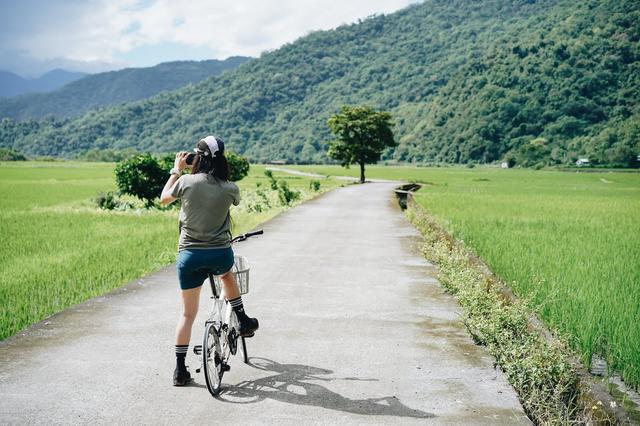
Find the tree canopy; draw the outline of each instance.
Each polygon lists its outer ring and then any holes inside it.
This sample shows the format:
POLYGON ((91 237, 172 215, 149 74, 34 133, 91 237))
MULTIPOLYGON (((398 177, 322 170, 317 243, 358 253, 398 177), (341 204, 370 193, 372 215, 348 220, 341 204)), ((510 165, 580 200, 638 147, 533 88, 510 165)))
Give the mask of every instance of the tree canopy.
POLYGON ((365 183, 365 165, 377 162, 385 148, 391 148, 396 146, 392 130, 393 124, 390 112, 378 112, 367 106, 343 106, 340 112, 331 117, 328 121, 328 126, 337 139, 330 143, 328 153, 329 157, 339 161, 342 166, 348 167, 352 164, 358 164, 360 168, 360 182, 365 183))

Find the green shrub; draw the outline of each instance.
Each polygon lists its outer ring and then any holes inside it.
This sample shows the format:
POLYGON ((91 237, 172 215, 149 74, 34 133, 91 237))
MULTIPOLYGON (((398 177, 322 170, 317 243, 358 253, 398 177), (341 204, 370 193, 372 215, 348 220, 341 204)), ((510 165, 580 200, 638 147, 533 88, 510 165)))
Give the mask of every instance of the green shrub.
POLYGON ((115 209, 118 204, 116 194, 111 191, 106 192, 100 192, 93 201, 95 202, 96 206, 102 209, 111 210, 115 209))
POLYGON ((309 189, 314 190, 312 191, 318 192, 320 189, 321 185, 320 181, 316 180, 311 180, 309 183, 309 189))
POLYGON ((147 153, 137 155, 129 159, 123 161, 117 164, 115 170, 117 186, 121 193, 128 194, 145 201, 147 207, 152 207, 156 198, 160 196, 162 190, 167 179, 167 172, 156 158, 147 153))
POLYGON ((175 161, 175 153, 173 154, 167 154, 161 155, 158 159, 159 164, 162 169, 166 171, 167 175, 172 168, 173 168, 175 161))
POLYGON ((269 179, 270 185, 272 190, 278 190, 278 187, 277 182, 273 175, 273 172, 270 170, 265 170, 264 172, 265 176, 269 179))
POLYGON ((284 206, 290 205, 291 202, 297 200, 300 196, 300 192, 295 190, 290 189, 286 181, 282 180, 277 182, 277 187, 279 199, 284 206))
POLYGON ((250 164, 246 158, 228 151, 225 155, 227 159, 229 167, 229 180, 235 182, 239 181, 245 177, 249 174, 250 164))
POLYGON ((0 149, 0 161, 26 161, 27 159, 24 155, 17 151, 11 149, 1 148, 0 149))
POLYGON ((267 195, 261 188, 261 183, 257 181, 256 186, 256 193, 260 198, 268 210, 272 207, 271 206, 269 199, 267 195))
POLYGON ((117 209, 122 210, 133 207, 128 203, 120 200, 118 193, 113 191, 109 191, 105 192, 99 192, 93 200, 97 207, 101 209, 108 210, 113 210, 117 209))

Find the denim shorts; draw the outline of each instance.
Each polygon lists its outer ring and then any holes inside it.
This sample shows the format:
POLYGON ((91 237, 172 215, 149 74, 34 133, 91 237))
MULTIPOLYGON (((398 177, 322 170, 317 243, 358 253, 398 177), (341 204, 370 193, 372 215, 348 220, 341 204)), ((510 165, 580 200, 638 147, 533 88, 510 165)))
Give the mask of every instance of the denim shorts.
POLYGON ((201 286, 209 273, 216 275, 222 275, 231 269, 234 263, 234 251, 230 248, 210 249, 197 249, 193 250, 185 249, 179 251, 176 265, 180 286, 182 290, 192 289, 201 286))

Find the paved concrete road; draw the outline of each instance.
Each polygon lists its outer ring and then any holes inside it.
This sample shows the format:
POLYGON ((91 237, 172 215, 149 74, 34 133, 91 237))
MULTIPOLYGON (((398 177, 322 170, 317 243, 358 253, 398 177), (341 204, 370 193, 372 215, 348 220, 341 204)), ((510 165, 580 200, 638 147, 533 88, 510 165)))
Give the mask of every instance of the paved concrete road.
MULTIPOLYGON (((459 320, 456 301, 442 291, 430 266, 415 249, 419 236, 395 205, 389 183, 346 186, 287 212, 264 226, 265 235, 235 246, 252 262, 251 291, 244 299, 249 314, 260 318, 261 328, 248 343, 251 365, 244 365, 238 356, 232 360, 232 369, 224 378, 224 391, 218 399, 211 398, 200 373, 190 387, 172 387, 174 331, 180 309, 175 269, 171 267, 49 318, 17 336, 0 343, 0 423, 5 424, 213 424, 507 424, 528 423, 515 394, 484 349, 474 345, 459 320)), ((209 288, 203 288, 200 315, 193 330, 192 345, 201 343, 203 319, 209 307, 209 288)), ((194 375, 198 360, 191 349, 186 361, 194 375)))

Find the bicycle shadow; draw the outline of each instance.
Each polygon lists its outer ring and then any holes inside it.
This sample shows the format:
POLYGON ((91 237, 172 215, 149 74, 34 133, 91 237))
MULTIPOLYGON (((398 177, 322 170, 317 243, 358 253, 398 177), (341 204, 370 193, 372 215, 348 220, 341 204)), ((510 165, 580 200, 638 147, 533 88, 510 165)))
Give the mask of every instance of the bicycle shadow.
POLYGON ((434 414, 411 408, 403 404, 395 396, 361 399, 353 399, 347 398, 320 385, 308 381, 333 381, 337 380, 368 381, 377 381, 377 379, 363 379, 351 377, 343 378, 334 378, 320 377, 334 372, 330 370, 311 366, 295 364, 281 364, 265 358, 251 357, 249 364, 253 368, 276 373, 276 374, 255 380, 241 382, 235 385, 224 385, 221 394, 216 398, 224 402, 238 404, 256 403, 268 399, 299 405, 316 406, 334 410, 363 415, 378 415, 419 418, 433 418, 434 414))

